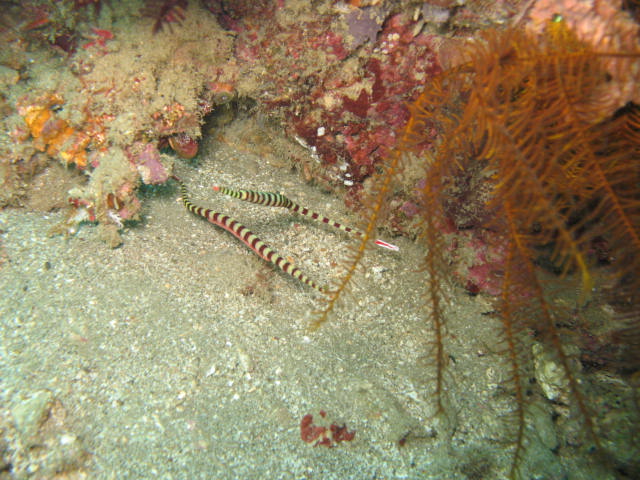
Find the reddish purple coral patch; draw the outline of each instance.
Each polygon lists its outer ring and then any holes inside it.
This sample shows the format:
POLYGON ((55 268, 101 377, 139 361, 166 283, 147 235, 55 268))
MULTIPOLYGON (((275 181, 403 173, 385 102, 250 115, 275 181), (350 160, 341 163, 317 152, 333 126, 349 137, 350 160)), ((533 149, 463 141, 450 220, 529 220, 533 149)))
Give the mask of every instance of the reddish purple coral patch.
POLYGON ((169 173, 160 160, 160 154, 156 146, 150 143, 143 145, 139 143, 133 145, 128 153, 132 162, 136 167, 144 184, 160 184, 165 182, 169 178, 169 173))

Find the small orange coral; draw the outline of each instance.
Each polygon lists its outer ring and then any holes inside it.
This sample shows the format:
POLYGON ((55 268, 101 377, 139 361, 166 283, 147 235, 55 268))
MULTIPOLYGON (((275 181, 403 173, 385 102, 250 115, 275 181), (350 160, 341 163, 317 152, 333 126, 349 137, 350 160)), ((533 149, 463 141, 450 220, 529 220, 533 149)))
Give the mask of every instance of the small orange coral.
POLYGON ((23 117, 33 138, 33 146, 40 151, 45 151, 48 155, 61 158, 66 164, 73 163, 79 168, 85 168, 87 164, 86 148, 91 140, 89 135, 77 131, 65 120, 55 114, 54 108, 64 103, 63 97, 56 94, 46 94, 35 99, 23 98, 18 105, 18 111, 23 117))

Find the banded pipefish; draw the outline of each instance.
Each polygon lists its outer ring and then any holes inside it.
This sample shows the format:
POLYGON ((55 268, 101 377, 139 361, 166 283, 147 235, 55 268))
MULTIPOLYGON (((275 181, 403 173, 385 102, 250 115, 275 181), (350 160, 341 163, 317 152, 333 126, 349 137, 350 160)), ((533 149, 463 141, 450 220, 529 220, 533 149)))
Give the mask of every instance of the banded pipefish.
MULTIPOLYGON (((214 186, 214 190, 229 196, 248 202, 266 206, 287 208, 291 211, 326 224, 343 231, 361 237, 365 234, 358 230, 335 221, 325 216, 301 206, 282 194, 270 192, 263 192, 248 190, 232 190, 226 187, 214 186)), ((374 243, 379 246, 394 251, 398 251, 399 247, 377 238, 374 243)))
MULTIPOLYGON (((320 285, 306 275, 299 269, 279 254, 245 226, 233 218, 225 214, 196 205, 190 200, 186 186, 180 178, 175 175, 171 177, 180 184, 181 199, 188 211, 203 218, 227 231, 237 238, 262 259, 273 264, 284 272, 323 294, 328 293, 328 289, 320 285)), ((339 229, 348 233, 362 235, 359 231, 341 224, 301 206, 292 201, 285 196, 277 193, 265 192, 259 192, 248 190, 233 190, 223 187, 215 186, 214 190, 238 199, 265 206, 283 207, 339 229)), ((399 250, 396 246, 380 240, 376 240, 376 244, 392 250, 399 250)))

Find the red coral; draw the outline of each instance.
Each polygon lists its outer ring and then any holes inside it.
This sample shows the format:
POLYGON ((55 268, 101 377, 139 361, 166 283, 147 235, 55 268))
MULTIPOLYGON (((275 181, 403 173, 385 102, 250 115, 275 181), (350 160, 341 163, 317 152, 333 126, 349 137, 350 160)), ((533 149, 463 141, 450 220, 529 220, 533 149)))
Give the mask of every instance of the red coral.
POLYGON ((354 100, 345 95, 342 102, 344 109, 362 118, 366 118, 368 110, 371 104, 371 98, 364 89, 362 89, 358 98, 354 100))
POLYGON ((333 441, 339 443, 345 441, 352 441, 355 437, 355 431, 349 431, 346 426, 347 425, 338 426, 334 424, 330 424, 330 429, 332 436, 333 441))
MULTIPOLYGON (((355 431, 349 431, 345 425, 330 424, 328 427, 324 426, 316 426, 313 422, 313 415, 307 414, 302 417, 300 424, 300 434, 303 441, 310 444, 313 443, 313 447, 320 446, 331 448, 344 441, 352 441, 355 437, 355 431)), ((320 410, 320 417, 326 418, 326 412, 320 410)))
POLYGON ((493 232, 479 229, 470 229, 455 233, 451 246, 452 257, 456 259, 455 275, 463 284, 466 290, 471 294, 485 293, 489 295, 500 295, 502 291, 502 286, 504 279, 505 258, 507 243, 503 237, 493 232))
POLYGON ((198 142, 192 137, 185 133, 181 132, 171 136, 168 139, 169 144, 174 151, 181 157, 185 159, 191 159, 197 154, 198 150, 198 142))
POLYGON ((313 424, 313 417, 310 413, 302 417, 300 425, 300 430, 301 438, 304 442, 308 443, 312 443, 320 437, 325 435, 327 431, 326 427, 318 427, 313 424))

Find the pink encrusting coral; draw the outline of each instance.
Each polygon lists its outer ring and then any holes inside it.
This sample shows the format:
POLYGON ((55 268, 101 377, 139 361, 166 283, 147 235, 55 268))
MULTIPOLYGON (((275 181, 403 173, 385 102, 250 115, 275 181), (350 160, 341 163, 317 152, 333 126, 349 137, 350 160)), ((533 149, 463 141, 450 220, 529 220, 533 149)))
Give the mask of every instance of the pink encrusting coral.
POLYGON ((421 32, 419 23, 406 14, 393 14, 380 8, 374 11, 353 9, 342 15, 326 15, 302 16, 302 22, 290 23, 276 11, 273 20, 257 29, 248 21, 241 24, 235 55, 243 62, 239 70, 257 70, 260 66, 264 67, 263 85, 268 87, 260 101, 269 110, 282 112, 288 132, 311 151, 325 165, 341 164, 343 177, 331 180, 346 180, 345 184, 358 191, 362 181, 372 173, 376 164, 395 144, 395 132, 408 120, 408 111, 405 106, 425 80, 440 71, 432 35, 421 32), (272 63, 275 58, 279 60, 277 64, 272 63))
MULTIPOLYGON (((620 0, 537 0, 528 12, 527 23, 528 28, 538 34, 544 31, 546 23, 552 18, 561 19, 575 35, 577 39, 592 47, 596 51, 606 53, 618 52, 629 53, 638 49, 640 34, 640 26, 628 11, 623 8, 625 3, 632 4, 638 2, 624 2, 620 0)), ((606 88, 599 92, 598 99, 602 106, 601 111, 603 119, 628 102, 640 103, 640 72, 633 56, 615 55, 605 60, 607 72, 611 77, 606 88)))
POLYGON ((160 159, 160 153, 154 144, 148 143, 144 145, 137 143, 128 151, 128 156, 139 173, 142 181, 146 184, 161 184, 168 180, 170 173, 160 159))
POLYGON ((405 105, 425 79, 440 70, 429 36, 421 34, 411 37, 413 22, 403 15, 396 15, 388 19, 375 44, 371 46, 372 55, 361 59, 357 65, 346 65, 335 73, 331 72, 322 82, 320 87, 312 91, 307 109, 291 119, 293 131, 309 145, 315 148, 325 162, 332 163, 339 161, 346 162, 351 181, 356 185, 372 173, 375 165, 395 144, 395 132, 408 120, 408 111, 405 105), (318 129, 326 134, 319 136, 318 129))

